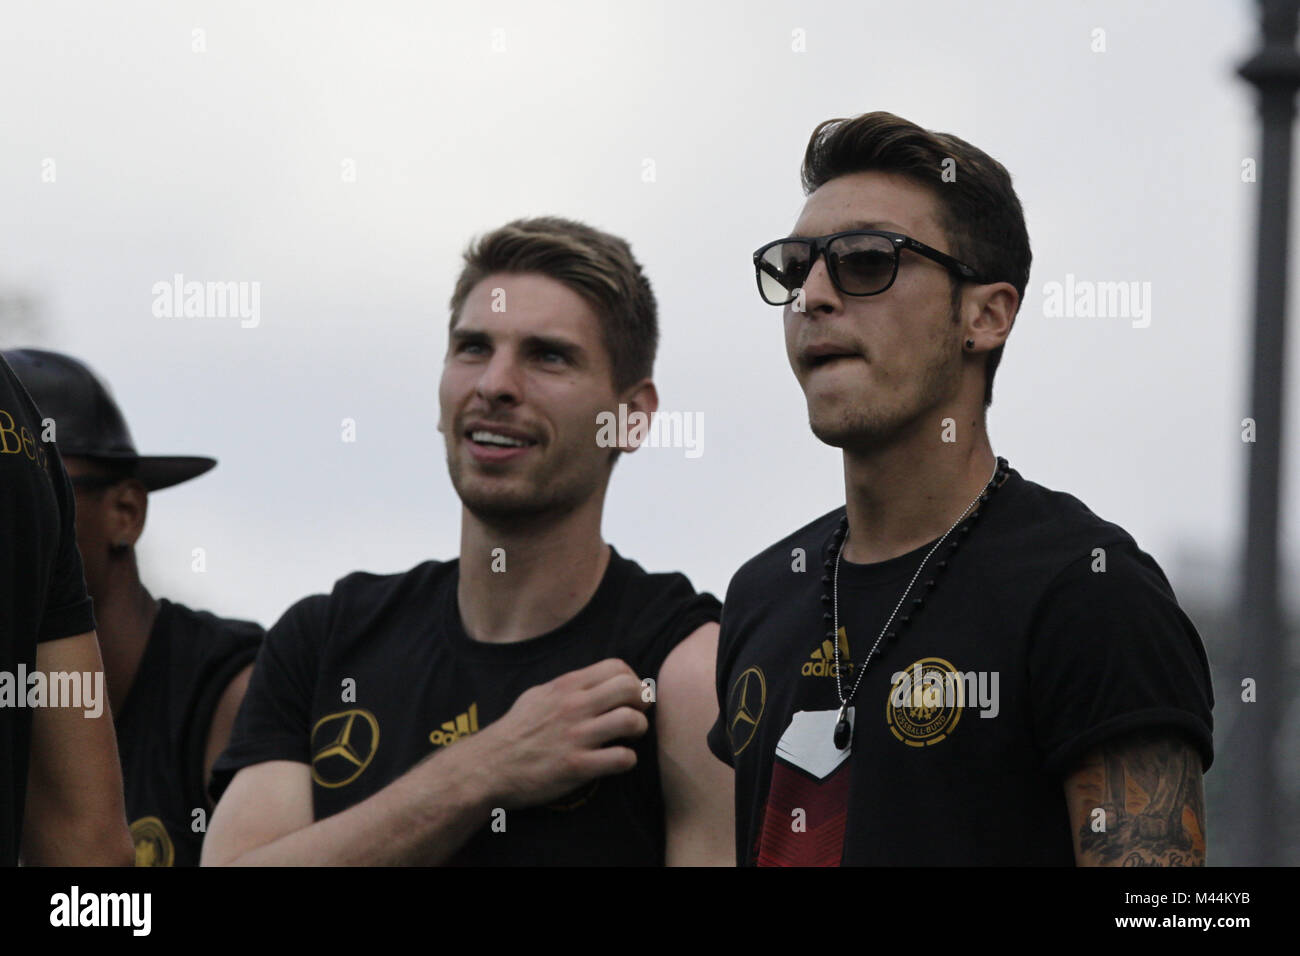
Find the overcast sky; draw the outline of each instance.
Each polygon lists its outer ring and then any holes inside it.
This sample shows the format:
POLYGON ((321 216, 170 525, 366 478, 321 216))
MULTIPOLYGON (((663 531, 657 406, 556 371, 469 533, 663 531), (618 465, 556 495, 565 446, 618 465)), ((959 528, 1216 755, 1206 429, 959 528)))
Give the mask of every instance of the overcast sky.
MULTIPOLYGON (((1243 161, 1259 155, 1254 93, 1233 71, 1257 45, 1253 2, 999 2, 313 3, 10 3, 0 30, 0 296, 36 295, 44 322, 0 329, 5 346, 36 344, 82 356, 112 384, 143 454, 212 454, 221 465, 202 479, 153 495, 142 551, 146 584, 157 594, 269 625, 289 603, 358 568, 389 572, 457 553, 459 514, 435 424, 449 296, 466 240, 520 215, 564 214, 628 237, 658 293, 662 342, 656 373, 662 409, 703 414, 703 454, 645 448, 616 469, 606 509, 605 537, 650 570, 679 569, 719 595, 744 559, 844 500, 839 454, 809 433, 803 397, 786 362, 779 311, 758 300, 749 253, 789 231, 802 204, 797 165, 818 121, 882 108, 972 142, 1008 166, 1025 209, 1035 259, 1028 292, 998 372, 989 426, 993 447, 1029 479, 1070 493, 1131 532, 1184 589, 1182 554, 1234 562, 1241 546, 1254 238, 1259 185, 1243 181, 1243 161), (188 280, 260 283, 260 321, 156 316, 152 288, 179 273, 188 280), (1149 287, 1149 318, 1053 316, 1046 287, 1068 279, 1149 287), (356 442, 342 441, 342 419, 355 420, 356 442), (192 571, 192 549, 202 547, 207 571, 192 571)), ((1300 388, 1291 375, 1283 541, 1297 540, 1300 388)))

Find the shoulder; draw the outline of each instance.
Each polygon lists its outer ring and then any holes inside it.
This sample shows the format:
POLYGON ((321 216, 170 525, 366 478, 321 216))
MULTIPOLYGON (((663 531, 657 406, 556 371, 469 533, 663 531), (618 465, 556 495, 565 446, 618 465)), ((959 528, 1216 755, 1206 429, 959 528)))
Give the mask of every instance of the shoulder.
POLYGON ((745 562, 733 575, 726 593, 717 650, 717 676, 720 680, 748 640, 796 594, 803 594, 805 589, 821 590, 828 548, 834 531, 844 517, 846 509, 841 506, 820 516, 782 538, 745 562))
POLYGON ((365 571, 357 571, 343 577, 336 582, 329 597, 332 603, 369 603, 380 604, 406 596, 435 584, 449 576, 454 576, 458 566, 458 560, 446 561, 429 560, 420 563, 405 571, 382 574, 365 571))
POLYGON ((1123 584, 1143 585, 1173 594, 1166 577, 1154 559, 1139 547, 1132 535, 1118 524, 1098 515, 1076 496, 1026 480, 1012 468, 1012 476, 991 503, 986 525, 971 535, 970 550, 980 552, 986 574, 1017 582, 1018 599, 1022 599, 1027 591, 1045 594, 1073 581, 1116 586, 1123 584), (1103 569, 1109 578, 1099 576, 1103 569))
POLYGON ((1038 734, 1050 769, 1063 769, 1089 749, 1113 736, 1154 727, 1177 728, 1195 742, 1207 768, 1213 759, 1212 730, 1213 689, 1206 650, 1194 624, 1184 612, 1161 566, 1122 527, 1098 517, 1074 497, 1034 486, 1015 502, 1016 514, 1033 521, 1020 543, 1041 556, 1013 558, 1010 573, 1027 572, 1009 579, 1007 600, 1022 600, 1026 611, 1026 664, 1031 704, 1038 715, 1038 734))
POLYGON ((810 573, 819 579, 825 558, 822 552, 845 514, 844 505, 818 517, 774 543, 744 563, 734 575, 728 589, 728 599, 737 588, 748 590, 763 589, 778 582, 788 585, 788 576, 792 571, 796 573, 810 573))
MULTIPOLYGON (((1165 634, 1195 651, 1194 657, 1204 660, 1204 651, 1195 629, 1180 608, 1170 582, 1157 561, 1121 526, 1100 517, 1074 496, 1042 487, 1013 474, 1014 485, 988 539, 972 534, 971 548, 981 547, 980 561, 991 598, 1019 602, 1027 609, 1032 648, 1056 644, 1064 633, 1095 633, 1100 640, 1117 640, 1119 635, 1143 635, 1143 643, 1165 634)), ((1131 648, 1139 643, 1136 638, 1125 641, 1131 648)))
POLYGON ((298 673, 304 682, 328 661, 335 661, 373 643, 370 638, 386 629, 395 634, 406 633, 405 624, 418 604, 421 613, 428 615, 430 597, 455 564, 430 561, 416 566, 405 572, 390 574, 355 572, 337 580, 330 592, 306 596, 291 604, 266 633, 259 659, 259 668, 298 673))
POLYGON ((1036 659, 1046 655, 1076 654, 1125 660, 1130 667, 1141 666, 1204 685, 1209 695, 1209 666, 1204 646, 1196 627, 1180 606, 1171 584, 1154 558, 1129 539, 1095 546, 1062 566, 1036 597, 1029 619, 1029 650, 1036 659), (1177 669, 1170 658, 1177 658, 1181 663, 1177 669))
POLYGON ((664 658, 685 640, 705 626, 718 622, 722 605, 713 594, 697 590, 687 576, 679 572, 646 572, 639 563, 621 556, 611 545, 610 574, 612 589, 612 610, 619 643, 618 655, 630 661, 639 660, 644 668, 657 672, 664 658))
POLYGON ((1106 543, 1134 544, 1132 536, 1121 526, 1098 515, 1077 497, 1067 492, 1051 489, 1025 478, 1012 469, 1006 486, 998 492, 998 499, 1004 499, 1006 515, 1013 519, 1013 535, 1027 545, 1034 545, 1036 550, 1066 550, 1077 544, 1094 544, 1100 547, 1106 543))
POLYGON ((724 620, 724 630, 733 630, 740 614, 764 616, 772 606, 788 600, 793 583, 820 584, 827 556, 826 551, 834 531, 845 515, 845 508, 840 506, 797 529, 748 560, 733 575, 726 593, 724 620))
POLYGON ((265 629, 258 623, 246 620, 220 617, 208 611, 192 609, 180 603, 160 598, 159 618, 166 623, 167 629, 175 635, 183 635, 187 638, 193 637, 205 640, 240 644, 259 643, 265 634, 265 629))
POLYGON ((216 681, 223 686, 236 673, 252 663, 265 637, 265 630, 253 621, 221 618, 209 612, 196 610, 165 598, 159 600, 158 614, 150 636, 150 644, 141 666, 151 671, 153 679, 168 681, 181 706, 189 708, 192 697, 206 693, 209 685, 216 681))
POLYGON ((208 611, 196 610, 165 598, 159 600, 159 611, 150 643, 161 638, 167 645, 165 658, 169 661, 173 679, 186 675, 201 684, 220 675, 227 680, 237 671, 251 664, 266 635, 264 628, 257 622, 219 617, 208 611))
POLYGON ((687 576, 680 572, 648 572, 637 562, 621 555, 611 546, 610 571, 616 580, 622 603, 636 609, 652 609, 657 605, 671 607, 682 602, 694 603, 706 607, 712 605, 720 610, 720 604, 711 593, 697 590, 687 576))
POLYGON ((405 571, 393 573, 377 573, 366 571, 355 571, 337 580, 329 596, 332 602, 362 601, 381 602, 428 585, 455 571, 459 562, 430 560, 420 563, 405 571))
POLYGON ((425 561, 403 572, 383 574, 361 571, 351 573, 337 580, 328 594, 316 594, 300 599, 286 611, 272 631, 291 625, 310 625, 313 630, 328 630, 338 626, 359 630, 370 622, 405 607, 415 599, 427 602, 432 591, 455 575, 457 562, 425 561))

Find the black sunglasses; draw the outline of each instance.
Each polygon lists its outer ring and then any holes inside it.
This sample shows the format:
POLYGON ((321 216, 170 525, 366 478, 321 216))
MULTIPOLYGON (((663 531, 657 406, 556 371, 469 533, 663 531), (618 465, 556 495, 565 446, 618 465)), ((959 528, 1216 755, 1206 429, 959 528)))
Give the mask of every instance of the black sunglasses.
POLYGON ((975 270, 944 253, 903 234, 877 230, 852 230, 819 237, 789 237, 776 240, 761 247, 753 255, 759 291, 764 301, 772 305, 785 305, 794 301, 818 257, 824 254, 829 275, 836 289, 849 296, 869 296, 885 292, 896 279, 901 249, 908 249, 939 263, 966 281, 986 282, 975 270))

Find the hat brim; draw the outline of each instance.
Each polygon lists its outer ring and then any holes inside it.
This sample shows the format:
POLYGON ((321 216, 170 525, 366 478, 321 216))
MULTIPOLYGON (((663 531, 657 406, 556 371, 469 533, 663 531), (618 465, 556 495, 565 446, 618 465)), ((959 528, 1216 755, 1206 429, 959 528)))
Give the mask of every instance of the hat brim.
MULTIPOLYGON (((81 455, 85 457, 114 462, 132 461, 133 465, 132 477, 138 480, 150 491, 160 490, 189 480, 210 471, 218 463, 214 458, 195 456, 127 456, 105 455, 81 455)), ((66 452, 69 456, 75 452, 66 452)))
POLYGON ((151 456, 138 458, 135 475, 149 491, 159 490, 184 482, 201 475, 212 469, 217 463, 216 459, 205 457, 168 457, 151 456))

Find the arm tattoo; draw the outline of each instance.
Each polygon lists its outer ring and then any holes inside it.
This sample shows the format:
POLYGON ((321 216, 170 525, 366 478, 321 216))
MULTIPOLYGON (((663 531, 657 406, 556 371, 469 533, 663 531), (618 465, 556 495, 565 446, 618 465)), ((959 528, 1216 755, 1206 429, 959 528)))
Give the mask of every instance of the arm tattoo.
POLYGON ((1174 733, 1146 733, 1110 740, 1089 755, 1066 780, 1066 796, 1075 833, 1076 861, 1081 865, 1126 866, 1204 866, 1206 829, 1201 762, 1195 749, 1174 733), (1104 830, 1101 825, 1097 807, 1104 811, 1104 830))

